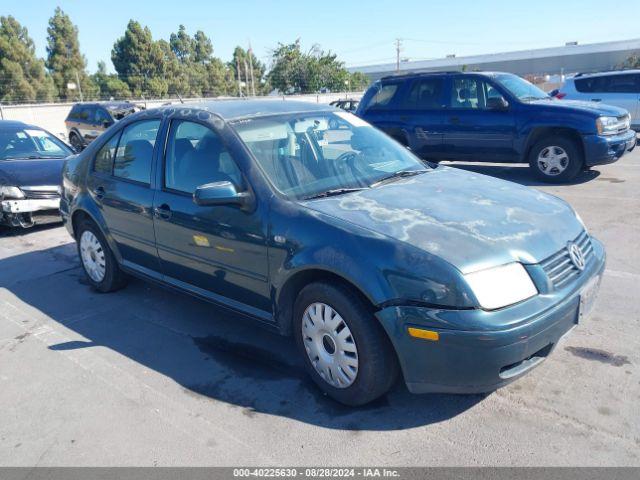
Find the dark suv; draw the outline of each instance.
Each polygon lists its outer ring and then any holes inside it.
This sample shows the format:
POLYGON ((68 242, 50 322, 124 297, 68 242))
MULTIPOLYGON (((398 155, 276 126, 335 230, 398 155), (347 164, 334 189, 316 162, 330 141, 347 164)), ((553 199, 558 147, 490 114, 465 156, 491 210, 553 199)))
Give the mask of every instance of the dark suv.
POLYGON ((374 83, 365 94, 357 110, 358 115, 387 133, 425 159, 529 163, 535 174, 544 181, 559 182, 571 180, 583 169, 596 165, 614 162, 635 146, 635 133, 629 128, 630 120, 629 113, 621 108, 597 103, 558 101, 527 81, 515 75, 506 73, 489 73, 439 72, 386 77, 374 83))
POLYGON ((136 106, 128 102, 102 102, 98 103, 78 103, 73 106, 65 121, 69 143, 73 146, 76 151, 81 151, 92 141, 105 130, 117 121, 136 111, 136 106))

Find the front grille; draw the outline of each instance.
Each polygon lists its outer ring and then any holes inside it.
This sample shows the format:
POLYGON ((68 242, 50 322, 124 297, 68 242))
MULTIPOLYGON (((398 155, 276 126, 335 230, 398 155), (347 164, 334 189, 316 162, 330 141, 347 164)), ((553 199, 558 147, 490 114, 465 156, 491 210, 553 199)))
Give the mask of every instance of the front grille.
MULTIPOLYGON (((541 262, 541 265, 555 288, 560 288, 581 272, 573 263, 569 255, 568 247, 564 248, 541 262)), ((585 266, 588 266, 594 255, 591 241, 587 232, 583 230, 577 238, 573 242, 578 245, 584 256, 585 260, 585 266)))
POLYGON ((57 191, 37 190, 24 190, 25 198, 30 199, 53 199, 61 197, 57 191))

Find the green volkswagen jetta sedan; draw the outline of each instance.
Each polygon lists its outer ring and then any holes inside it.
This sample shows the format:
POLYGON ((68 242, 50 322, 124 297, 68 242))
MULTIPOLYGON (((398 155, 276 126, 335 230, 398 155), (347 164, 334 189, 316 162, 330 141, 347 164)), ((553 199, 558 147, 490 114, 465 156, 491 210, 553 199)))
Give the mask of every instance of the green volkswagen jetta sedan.
POLYGON ((90 284, 103 293, 123 287, 129 274, 169 286, 241 313, 295 340, 310 376, 328 395, 348 405, 364 404, 386 393, 400 374, 411 392, 481 392, 493 390, 521 376, 543 361, 560 341, 591 310, 606 260, 602 244, 589 235, 579 217, 565 201, 532 189, 474 173, 423 163, 405 148, 359 118, 333 107, 289 101, 244 100, 170 106, 136 113, 118 122, 64 166, 61 211, 68 230, 77 241, 79 255, 90 284))

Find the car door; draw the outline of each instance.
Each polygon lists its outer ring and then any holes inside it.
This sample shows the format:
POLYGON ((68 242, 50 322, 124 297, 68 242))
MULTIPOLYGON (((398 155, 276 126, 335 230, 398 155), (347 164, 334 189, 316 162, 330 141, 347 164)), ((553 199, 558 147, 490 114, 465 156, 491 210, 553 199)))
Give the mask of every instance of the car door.
POLYGON ((109 232, 116 243, 125 265, 148 275, 159 276, 159 265, 156 247, 152 212, 154 192, 152 185, 153 155, 158 146, 156 141, 162 120, 158 118, 135 121, 113 135, 109 139, 97 152, 88 181, 89 192, 100 209, 109 232))
POLYGON ((443 124, 445 80, 443 76, 429 76, 427 77, 414 79, 406 90, 400 101, 400 109, 399 118, 408 134, 409 144, 413 152, 423 158, 439 158, 443 153, 443 124))
POLYGON ((247 190, 249 186, 218 132, 206 125, 178 117, 171 121, 166 144, 162 173, 158 175, 160 184, 154 201, 156 242, 162 270, 166 281, 199 294, 259 316, 267 316, 271 310, 266 243, 266 226, 259 210, 247 211, 235 205, 198 206, 192 198, 197 186, 218 181, 230 181, 240 190, 247 190))
POLYGON ((487 79, 478 76, 462 75, 452 77, 448 94, 449 99, 447 111, 444 116, 443 135, 443 149, 447 158, 474 161, 509 161, 517 159, 514 143, 516 131, 515 113, 510 106, 499 109, 491 106, 498 104, 498 99, 506 100, 498 88, 487 79))

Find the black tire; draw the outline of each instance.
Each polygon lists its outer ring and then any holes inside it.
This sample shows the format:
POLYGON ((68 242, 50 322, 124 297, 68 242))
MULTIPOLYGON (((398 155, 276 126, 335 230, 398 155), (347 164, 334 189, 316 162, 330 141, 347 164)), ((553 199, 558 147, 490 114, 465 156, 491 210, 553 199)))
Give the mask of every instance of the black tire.
POLYGON ((106 293, 118 290, 124 287, 127 283, 128 279, 126 275, 120 268, 103 234, 93 221, 89 220, 82 220, 78 226, 76 234, 76 241, 79 258, 87 280, 94 289, 99 292, 106 293), (91 232, 98 241, 104 254, 104 260, 105 268, 104 275, 101 281, 97 281, 89 274, 82 258, 81 245, 82 234, 87 231, 91 232))
POLYGON ((332 285, 322 282, 317 282, 305 286, 298 295, 294 307, 294 334, 307 371, 317 385, 328 395, 339 402, 351 406, 362 405, 371 402, 388 392, 395 382, 399 371, 397 359, 392 345, 385 332, 361 297, 348 287, 340 285, 332 285), (303 329, 303 319, 305 312, 314 303, 323 303, 329 306, 339 314, 350 331, 357 349, 358 368, 355 379, 349 386, 340 388, 333 386, 322 378, 313 365, 306 350, 303 329))
POLYGON ((84 149, 84 145, 82 141, 78 135, 76 133, 72 132, 69 136, 69 142, 76 152, 80 152, 84 149))
MULTIPOLYGON (((571 181, 584 169, 584 158, 581 150, 574 140, 564 136, 556 135, 552 135, 541 139, 536 142, 531 149, 529 155, 529 164, 532 171, 537 178, 548 183, 563 183, 571 181), (558 147, 564 151, 568 160, 563 172, 556 174, 550 174, 545 172, 538 163, 538 158, 540 154, 552 147, 558 147)), ((553 169, 549 171, 553 173, 553 169)))

